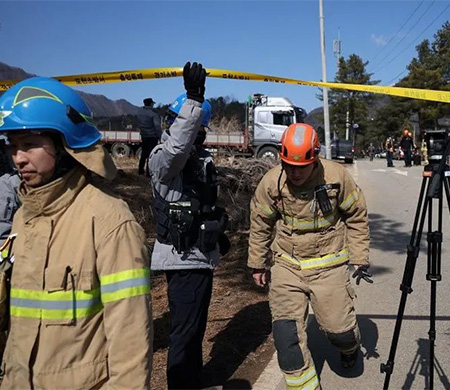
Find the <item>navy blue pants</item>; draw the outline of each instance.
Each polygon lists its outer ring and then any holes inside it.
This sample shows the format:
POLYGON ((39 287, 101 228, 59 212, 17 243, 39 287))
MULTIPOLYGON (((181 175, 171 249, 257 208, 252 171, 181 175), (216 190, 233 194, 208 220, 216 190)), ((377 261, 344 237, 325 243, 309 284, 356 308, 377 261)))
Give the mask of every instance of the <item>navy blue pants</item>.
POLYGON ((386 156, 387 162, 387 166, 389 167, 393 167, 393 153, 391 151, 387 151, 386 156))
POLYGON ((141 175, 147 174, 145 175, 149 176, 148 166, 147 162, 151 152, 158 143, 158 138, 154 137, 142 137, 142 143, 141 145, 142 149, 141 156, 139 162, 138 173, 141 175))
POLYGON ((200 376, 203 365, 202 352, 202 344, 206 328, 208 311, 212 290, 213 270, 183 270, 165 271, 168 283, 168 295, 170 314, 170 339, 167 368, 168 389, 201 389, 200 376))
POLYGON ((411 161, 412 163, 412 153, 411 149, 405 149, 404 153, 405 165, 409 167, 412 166, 411 161))

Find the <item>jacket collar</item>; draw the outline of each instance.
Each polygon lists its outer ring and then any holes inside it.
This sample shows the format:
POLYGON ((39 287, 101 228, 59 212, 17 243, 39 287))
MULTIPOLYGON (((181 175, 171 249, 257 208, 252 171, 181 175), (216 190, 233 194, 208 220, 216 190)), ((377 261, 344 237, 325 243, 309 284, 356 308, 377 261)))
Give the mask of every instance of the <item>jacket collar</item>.
POLYGON ((87 181, 87 169, 83 167, 79 166, 70 171, 62 177, 55 180, 50 183, 38 188, 30 188, 23 181, 20 185, 19 190, 19 195, 22 205, 22 210, 25 222, 26 223, 36 217, 43 216, 52 216, 56 214, 60 211, 68 207, 74 200, 78 194, 84 187, 87 181))

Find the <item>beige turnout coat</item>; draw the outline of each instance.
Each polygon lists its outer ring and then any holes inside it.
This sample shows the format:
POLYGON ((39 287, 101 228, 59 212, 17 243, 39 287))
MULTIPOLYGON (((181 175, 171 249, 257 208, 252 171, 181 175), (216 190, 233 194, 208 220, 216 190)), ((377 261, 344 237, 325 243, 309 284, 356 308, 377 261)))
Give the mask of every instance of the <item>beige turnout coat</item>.
POLYGON ((1 389, 90 389, 94 388, 129 389, 149 389, 152 352, 152 321, 148 262, 144 233, 123 201, 106 194, 90 183, 90 175, 84 167, 77 167, 64 176, 40 188, 30 189, 22 184, 19 193, 22 205, 15 218, 12 230, 17 236, 13 245, 14 263, 11 281, 10 330, 4 357, 4 378, 1 389))
POLYGON ((275 261, 313 273, 318 269, 333 267, 345 263, 360 265, 368 263, 369 238, 367 209, 363 195, 343 165, 325 160, 318 160, 311 176, 303 186, 296 188, 288 185, 284 171, 280 179, 281 165, 276 166, 265 175, 258 186, 251 203, 251 228, 249 242, 249 255, 248 264, 250 268, 261 269, 275 261), (330 214, 324 215, 315 200, 314 192, 317 185, 329 184, 327 191, 333 209, 330 214))

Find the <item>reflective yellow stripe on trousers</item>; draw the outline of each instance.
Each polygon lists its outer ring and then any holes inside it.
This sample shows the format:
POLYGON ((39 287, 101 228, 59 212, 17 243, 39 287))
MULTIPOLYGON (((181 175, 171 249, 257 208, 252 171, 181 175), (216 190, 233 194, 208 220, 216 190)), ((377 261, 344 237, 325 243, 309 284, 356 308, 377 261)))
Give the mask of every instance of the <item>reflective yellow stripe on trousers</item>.
POLYGON ((299 376, 295 376, 285 375, 285 379, 288 390, 316 390, 319 386, 319 381, 314 367, 312 367, 303 374, 299 376))
POLYGON ((281 258, 290 262, 296 265, 300 265, 302 269, 311 269, 327 267, 328 266, 341 264, 347 262, 349 259, 349 252, 347 247, 337 253, 328 255, 322 257, 298 260, 285 254, 281 254, 281 258))

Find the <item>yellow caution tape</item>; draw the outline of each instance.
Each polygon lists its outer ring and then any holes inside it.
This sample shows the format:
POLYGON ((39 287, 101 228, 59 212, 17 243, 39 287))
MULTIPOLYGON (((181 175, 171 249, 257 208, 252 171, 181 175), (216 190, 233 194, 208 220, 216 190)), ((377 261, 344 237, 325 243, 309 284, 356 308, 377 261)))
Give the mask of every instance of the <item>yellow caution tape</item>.
MULTIPOLYGON (((238 80, 255 81, 260 81, 270 83, 291 84, 349 90, 389 95, 394 96, 424 100, 442 102, 450 102, 450 91, 444 91, 410 88, 366 85, 352 84, 315 82, 251 73, 217 69, 207 69, 209 77, 238 80)), ((182 76, 183 68, 152 68, 148 69, 130 70, 117 72, 95 73, 53 77, 67 85, 74 86, 122 82, 126 83, 143 80, 170 78, 182 76)), ((8 81, 0 81, 0 90, 7 90, 19 81, 11 80, 8 81)))

